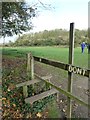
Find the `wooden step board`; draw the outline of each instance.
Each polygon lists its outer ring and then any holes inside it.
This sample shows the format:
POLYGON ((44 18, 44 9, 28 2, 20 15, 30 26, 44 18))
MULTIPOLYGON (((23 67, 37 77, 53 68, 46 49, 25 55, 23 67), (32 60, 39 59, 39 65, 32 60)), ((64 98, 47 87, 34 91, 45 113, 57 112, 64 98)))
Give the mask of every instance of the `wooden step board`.
POLYGON ((51 79, 52 76, 50 75, 41 77, 42 79, 47 80, 51 79))
MULTIPOLYGON (((40 82, 41 80, 37 78, 37 79, 30 80, 22 83, 17 84, 16 87, 20 87, 30 85, 40 82)), ((46 79, 46 80, 51 78, 51 76, 45 76, 40 78, 45 79, 46 79)))
POLYGON ((57 90, 53 88, 54 89, 49 90, 37 95, 30 97, 25 99, 25 102, 28 103, 33 104, 33 102, 40 100, 46 97, 56 93, 59 92, 57 90))
POLYGON ((40 82, 42 80, 36 79, 32 79, 34 80, 30 80, 22 83, 17 84, 16 87, 26 86, 34 84, 40 82))

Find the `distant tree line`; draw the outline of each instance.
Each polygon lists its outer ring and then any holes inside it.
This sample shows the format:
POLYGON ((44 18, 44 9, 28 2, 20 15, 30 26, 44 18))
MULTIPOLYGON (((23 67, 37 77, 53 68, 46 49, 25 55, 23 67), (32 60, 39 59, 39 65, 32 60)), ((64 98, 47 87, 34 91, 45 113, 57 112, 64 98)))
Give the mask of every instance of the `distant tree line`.
MULTIPOLYGON (((54 29, 56 30, 52 30, 48 31, 46 30, 42 32, 35 33, 29 34, 25 34, 21 36, 13 43, 10 41, 9 44, 11 46, 52 46, 57 45, 55 46, 62 45, 68 45, 69 43, 69 31, 61 29, 54 29)), ((75 32, 75 46, 81 45, 79 44, 84 41, 85 42, 87 42, 88 38, 88 31, 86 30, 80 30, 76 29, 75 32)))

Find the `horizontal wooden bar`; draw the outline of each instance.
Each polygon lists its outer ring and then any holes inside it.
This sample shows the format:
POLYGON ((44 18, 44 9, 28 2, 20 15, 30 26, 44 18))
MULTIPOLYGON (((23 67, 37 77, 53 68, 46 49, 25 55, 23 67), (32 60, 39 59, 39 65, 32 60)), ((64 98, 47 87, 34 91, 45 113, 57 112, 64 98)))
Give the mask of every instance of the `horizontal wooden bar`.
POLYGON ((52 76, 50 75, 46 76, 42 76, 41 78, 45 80, 48 80, 52 78, 52 76))
POLYGON ((76 66, 68 64, 66 64, 62 62, 51 60, 44 58, 33 56, 35 61, 36 61, 50 65, 64 70, 75 73, 76 74, 78 74, 84 76, 89 77, 90 69, 87 69, 76 66))
POLYGON ((28 103, 33 104, 34 102, 42 99, 49 96, 58 92, 56 89, 52 88, 52 89, 41 93, 37 95, 33 96, 30 97, 25 99, 25 102, 28 103))
POLYGON ((26 81, 22 83, 16 84, 16 87, 19 87, 31 85, 36 83, 40 82, 39 78, 37 81, 37 79, 33 79, 33 80, 26 81))
MULTIPOLYGON (((16 87, 19 87, 31 85, 37 83, 41 81, 40 79, 31 79, 33 80, 25 81, 26 82, 16 84, 16 87)), ((49 79, 53 76, 49 75, 47 76, 43 76, 42 79, 48 80, 49 79)))
POLYGON ((35 76, 43 81, 44 81, 50 85, 57 90, 68 97, 69 97, 74 100, 75 100, 79 103, 86 106, 86 107, 90 108, 90 104, 88 104, 83 101, 77 97, 72 95, 71 93, 66 91, 59 87, 58 87, 52 83, 41 78, 42 77, 36 74, 35 75, 35 76))

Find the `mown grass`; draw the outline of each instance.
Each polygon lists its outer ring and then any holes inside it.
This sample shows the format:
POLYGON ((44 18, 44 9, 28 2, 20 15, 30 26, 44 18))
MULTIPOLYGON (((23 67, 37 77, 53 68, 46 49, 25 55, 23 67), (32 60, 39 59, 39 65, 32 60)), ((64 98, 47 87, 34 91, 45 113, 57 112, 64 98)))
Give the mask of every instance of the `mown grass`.
MULTIPOLYGON (((2 54, 5 55, 9 56, 10 57, 26 57, 26 54, 30 52, 34 55, 37 56, 44 57, 50 59, 56 60, 59 61, 66 63, 68 63, 69 51, 69 49, 68 48, 52 47, 11 47, 13 48, 9 47, 6 47, 2 49, 2 54)), ((86 47, 83 55, 81 52, 81 48, 75 48, 74 51, 74 65, 76 65, 82 67, 87 67, 88 65, 88 54, 87 49, 86 47)))

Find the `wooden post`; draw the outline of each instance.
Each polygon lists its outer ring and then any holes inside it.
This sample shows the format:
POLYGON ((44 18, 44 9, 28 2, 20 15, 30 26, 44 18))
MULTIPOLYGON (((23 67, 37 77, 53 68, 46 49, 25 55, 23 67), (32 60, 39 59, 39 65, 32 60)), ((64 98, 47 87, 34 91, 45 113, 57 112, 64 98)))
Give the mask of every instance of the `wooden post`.
POLYGON ((34 58, 31 53, 30 56, 31 64, 30 62, 31 66, 30 65, 31 68, 31 80, 34 79, 34 58))
POLYGON ((31 78, 31 80, 34 79, 34 58, 31 53, 28 53, 28 55, 27 60, 28 58, 27 63, 27 75, 30 81, 31 78))
MULTIPOLYGON (((31 53, 28 53, 27 56, 27 74, 28 80, 30 80, 34 79, 34 59, 31 53)), ((28 96, 28 90, 27 86, 23 86, 23 94, 25 98, 28 96)))
MULTIPOLYGON (((74 23, 70 23, 70 27, 69 40, 69 64, 73 64, 74 56, 74 23)), ((68 73, 68 92, 72 93, 72 89, 73 77, 73 73, 69 72, 68 73)), ((67 110, 67 117, 70 118, 71 118, 71 113, 72 105, 70 97, 68 97, 68 101, 67 110)))
POLYGON ((31 70, 30 71, 31 61, 31 54, 29 52, 27 55, 27 76, 29 81, 31 78, 30 72, 31 70))
MULTIPOLYGON (((30 52, 30 72, 31 80, 34 80, 34 58, 30 52)), ((34 94, 34 92, 35 88, 34 90, 35 86, 33 85, 32 84, 33 92, 34 94)))
POLYGON ((28 94, 27 89, 28 91, 27 87, 28 86, 23 86, 23 94, 25 98, 28 97, 28 94))
MULTIPOLYGON (((29 81, 30 78, 30 54, 31 53, 27 54, 27 77, 29 81)), ((25 84, 23 87, 23 94, 25 98, 28 97, 28 88, 25 84)))

